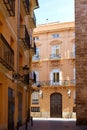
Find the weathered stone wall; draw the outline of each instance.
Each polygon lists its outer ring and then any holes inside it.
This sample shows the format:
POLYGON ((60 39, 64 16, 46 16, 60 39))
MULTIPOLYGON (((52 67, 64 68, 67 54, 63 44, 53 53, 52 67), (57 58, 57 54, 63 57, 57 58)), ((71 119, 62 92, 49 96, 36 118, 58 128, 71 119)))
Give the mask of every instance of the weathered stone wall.
POLYGON ((76 87, 77 103, 77 124, 83 125, 81 124, 87 124, 87 0, 75 0, 75 18, 76 34, 76 83, 77 89, 76 87))

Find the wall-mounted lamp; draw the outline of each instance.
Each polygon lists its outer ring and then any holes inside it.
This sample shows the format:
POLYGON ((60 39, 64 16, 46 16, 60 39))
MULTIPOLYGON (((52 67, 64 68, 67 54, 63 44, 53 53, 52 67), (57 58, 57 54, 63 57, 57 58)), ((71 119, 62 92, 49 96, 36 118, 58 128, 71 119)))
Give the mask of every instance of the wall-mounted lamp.
POLYGON ((20 77, 20 74, 16 72, 13 72, 12 75, 12 80, 13 82, 17 82, 20 77))
POLYGON ((68 88, 67 92, 69 99, 71 96, 71 90, 69 89, 68 88))
POLYGON ((39 94, 41 98, 43 98, 43 94, 42 90, 39 90, 39 94))
POLYGON ((23 68, 23 79, 24 83, 28 85, 29 83, 29 68, 26 64, 23 68))
POLYGON ((28 73, 29 67, 26 65, 23 67, 23 75, 29 74, 28 73))

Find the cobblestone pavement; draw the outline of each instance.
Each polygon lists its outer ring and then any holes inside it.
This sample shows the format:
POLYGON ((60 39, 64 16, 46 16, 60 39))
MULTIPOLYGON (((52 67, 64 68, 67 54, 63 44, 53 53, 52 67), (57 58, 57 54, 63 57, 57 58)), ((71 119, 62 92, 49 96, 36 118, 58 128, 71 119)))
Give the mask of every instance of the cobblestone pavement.
MULTIPOLYGON (((33 119, 33 125, 32 127, 30 122, 28 125, 28 130, 87 130, 87 126, 76 126, 76 120, 66 119, 54 119, 50 118, 52 119, 33 119)), ((24 128, 20 130, 26 130, 24 128)))

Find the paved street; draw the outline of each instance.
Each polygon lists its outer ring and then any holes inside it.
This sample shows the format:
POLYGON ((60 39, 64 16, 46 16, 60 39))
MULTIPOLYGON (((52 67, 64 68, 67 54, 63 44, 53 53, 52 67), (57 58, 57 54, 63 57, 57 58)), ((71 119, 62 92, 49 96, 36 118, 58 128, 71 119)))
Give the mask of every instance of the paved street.
MULTIPOLYGON (((49 119, 41 119, 37 118, 39 119, 33 119, 33 126, 29 125, 31 124, 29 122, 28 130, 87 130, 87 126, 76 126, 76 121, 75 120, 67 119, 51 119, 53 118, 49 119)), ((21 129, 19 130, 23 130, 25 129, 21 129)))

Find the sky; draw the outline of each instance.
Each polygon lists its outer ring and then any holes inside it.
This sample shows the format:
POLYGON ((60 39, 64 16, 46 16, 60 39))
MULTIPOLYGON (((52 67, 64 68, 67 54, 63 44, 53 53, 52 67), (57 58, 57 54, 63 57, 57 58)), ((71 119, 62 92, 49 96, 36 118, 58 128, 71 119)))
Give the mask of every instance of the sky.
POLYGON ((54 22, 67 22, 74 21, 74 16, 75 18, 74 13, 74 0, 38 0, 39 4, 39 8, 34 10, 36 18, 36 23, 37 25, 42 24, 54 22))

